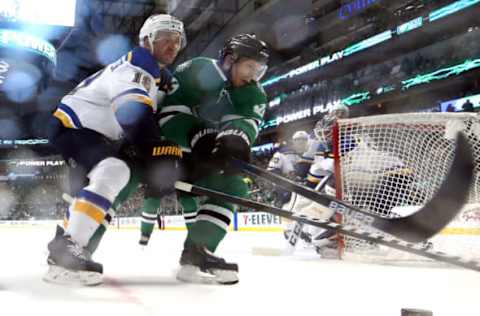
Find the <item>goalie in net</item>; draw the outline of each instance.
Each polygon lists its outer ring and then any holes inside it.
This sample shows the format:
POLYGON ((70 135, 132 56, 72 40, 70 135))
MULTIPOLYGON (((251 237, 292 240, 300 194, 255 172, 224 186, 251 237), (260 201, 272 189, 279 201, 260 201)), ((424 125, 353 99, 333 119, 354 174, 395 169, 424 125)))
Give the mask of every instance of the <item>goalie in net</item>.
MULTIPOLYGON (((383 144, 384 140, 366 130, 355 133, 350 133, 348 127, 344 127, 342 133, 338 133, 338 126, 349 117, 348 107, 339 105, 334 108, 315 125, 314 131, 317 141, 317 147, 322 149, 317 154, 308 174, 307 185, 321 192, 341 198, 364 210, 390 218, 407 216, 420 208, 428 194, 425 190, 426 183, 420 178, 411 164, 405 162, 400 152, 386 148, 383 144), (348 192, 341 192, 344 183, 348 183, 348 192), (334 170, 340 164, 346 168, 334 170)), ((323 257, 331 257, 342 256, 346 246, 351 247, 356 247, 363 250, 377 250, 377 245, 352 238, 345 238, 330 231, 313 227, 302 227, 299 223, 295 225, 289 234, 295 234, 309 244, 323 257)), ((349 225, 364 226, 353 218, 344 218, 330 209, 297 195, 292 211, 326 220, 339 221, 349 225)), ((420 246, 426 249, 432 247, 432 242, 426 241, 420 246)), ((290 244, 294 246, 291 236, 285 235, 290 244)))
MULTIPOLYGON (((454 221, 444 234, 439 235, 422 244, 423 247, 464 255, 466 249, 473 254, 470 245, 474 242, 480 220, 471 219, 479 212, 479 182, 478 172, 480 149, 479 137, 480 133, 480 123, 478 117, 472 114, 462 113, 403 113, 405 114, 383 115, 341 120, 335 126, 334 148, 336 157, 337 197, 365 211, 388 218, 408 216, 430 200, 439 188, 449 169, 455 150, 454 135, 460 131, 465 134, 473 150, 476 166, 473 185, 470 190, 466 209, 454 221), (342 140, 346 137, 355 138, 355 148, 348 151, 342 148, 342 140)), ((374 258, 383 261, 418 261, 418 258, 401 256, 382 247, 378 247, 353 238, 344 238, 342 256, 367 261, 374 258)), ((344 217, 342 222, 347 225, 362 226, 352 218, 344 217)), ((476 250, 473 258, 480 257, 476 250)))
MULTIPOLYGON (((306 178, 306 185, 311 188, 321 192, 335 196, 336 194, 335 188, 334 163, 332 148, 332 134, 334 125, 338 119, 349 117, 349 111, 347 107, 343 105, 337 105, 317 123, 314 129, 315 140, 311 141, 308 149, 304 156, 311 157, 311 161, 306 178)), ((286 228, 285 235, 291 252, 296 245, 298 238, 310 245, 323 257, 336 257, 338 253, 338 237, 335 232, 311 226, 304 226, 300 223, 296 223, 286 228)), ((324 220, 332 219, 336 214, 333 210, 295 194, 293 194, 290 202, 283 208, 296 213, 315 217, 324 220)))

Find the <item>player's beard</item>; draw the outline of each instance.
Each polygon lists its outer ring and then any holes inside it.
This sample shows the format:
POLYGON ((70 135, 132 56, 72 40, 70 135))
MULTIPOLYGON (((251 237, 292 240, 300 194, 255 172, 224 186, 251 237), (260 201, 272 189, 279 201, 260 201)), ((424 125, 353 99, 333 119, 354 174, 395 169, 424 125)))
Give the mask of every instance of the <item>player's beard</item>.
POLYGON ((164 66, 172 64, 175 60, 177 56, 178 55, 173 52, 169 52, 167 51, 159 58, 158 62, 164 66))

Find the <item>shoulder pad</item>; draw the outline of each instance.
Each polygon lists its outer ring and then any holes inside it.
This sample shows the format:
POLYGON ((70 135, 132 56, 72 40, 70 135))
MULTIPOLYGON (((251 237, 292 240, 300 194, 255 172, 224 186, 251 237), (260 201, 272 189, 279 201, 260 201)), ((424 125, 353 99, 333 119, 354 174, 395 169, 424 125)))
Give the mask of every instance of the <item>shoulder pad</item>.
POLYGON ((160 78, 160 67, 155 59, 148 50, 142 47, 137 47, 130 51, 127 55, 127 61, 134 66, 138 67, 149 73, 151 75, 156 79, 160 78))

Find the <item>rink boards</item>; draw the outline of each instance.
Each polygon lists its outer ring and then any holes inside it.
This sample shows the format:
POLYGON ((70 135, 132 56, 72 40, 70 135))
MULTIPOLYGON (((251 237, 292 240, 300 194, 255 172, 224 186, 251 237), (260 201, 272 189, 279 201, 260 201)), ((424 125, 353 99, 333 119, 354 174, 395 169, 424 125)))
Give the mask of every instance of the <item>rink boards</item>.
MULTIPOLYGON (((246 231, 269 232, 282 232, 284 228, 290 221, 282 218, 278 216, 263 212, 240 212, 234 214, 229 229, 231 231, 246 231)), ((471 236, 480 236, 480 210, 476 204, 475 207, 466 207, 456 219, 447 227, 441 233, 441 235, 471 236)), ((22 220, 18 221, 0 221, 0 228, 43 226, 53 226, 57 224, 62 225, 62 220, 22 220)), ((162 222, 162 226, 157 228, 164 230, 186 230, 185 222, 182 215, 173 215, 171 216, 161 216, 162 222)), ((114 218, 110 226, 119 229, 139 229, 141 224, 141 217, 122 217, 120 218, 114 218)), ((416 208, 408 208, 402 215, 406 215, 416 208)))
MULTIPOLYGON (((231 231, 246 231, 269 232, 282 232, 290 221, 282 218, 278 216, 263 212, 241 212, 239 213, 234 213, 229 229, 231 231)), ((480 210, 477 204, 474 206, 467 206, 454 221, 443 230, 440 235, 473 236, 480 237, 480 210)), ((0 221, 0 228, 43 226, 47 226, 62 225, 62 220, 31 220, 9 221, 0 221)), ((185 221, 182 215, 162 216, 162 227, 156 225, 156 229, 167 230, 186 230, 185 221)), ((111 228, 124 229, 140 229, 141 217, 117 217, 112 220, 111 228)), ((405 208, 402 215, 406 216, 416 208, 405 208)))

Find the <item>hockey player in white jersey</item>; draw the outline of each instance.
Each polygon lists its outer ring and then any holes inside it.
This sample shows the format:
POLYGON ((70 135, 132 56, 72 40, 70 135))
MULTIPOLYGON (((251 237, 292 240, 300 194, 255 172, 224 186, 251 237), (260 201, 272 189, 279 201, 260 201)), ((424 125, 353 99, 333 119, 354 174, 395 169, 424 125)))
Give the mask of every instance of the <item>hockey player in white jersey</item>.
MULTIPOLYGON (((293 142, 291 148, 289 147, 283 148, 277 151, 270 160, 268 165, 267 170, 283 176, 294 178, 298 170, 298 164, 302 159, 303 155, 308 148, 309 140, 309 136, 307 132, 303 131, 298 131, 293 134, 291 141, 293 142)), ((276 186, 274 194, 276 195, 275 201, 281 205, 286 204, 291 200, 292 193, 276 186)))
POLYGON ((308 133, 304 131, 297 131, 292 137, 292 148, 281 149, 275 153, 269 162, 267 170, 283 175, 287 176, 292 175, 295 171, 295 166, 302 157, 303 153, 307 150, 308 145, 309 137, 308 133))
POLYGON ((114 200, 129 180, 131 173, 126 161, 130 159, 146 168, 143 181, 150 193, 160 195, 169 190, 173 190, 173 184, 178 174, 177 166, 182 154, 181 149, 173 143, 162 140, 154 116, 159 98, 175 89, 175 81, 165 66, 172 64, 178 53, 186 44, 183 23, 171 15, 159 14, 148 17, 139 33, 139 45, 125 56, 86 79, 62 99, 49 124, 49 139, 68 163, 70 167, 71 193, 73 200, 68 209, 64 228, 58 227, 55 238, 48 244, 49 254, 48 258, 49 270, 44 278, 47 282, 91 285, 102 283, 103 265, 92 260, 91 253, 101 238, 111 217, 109 210, 114 200), (123 155, 121 148, 128 148, 123 155))

